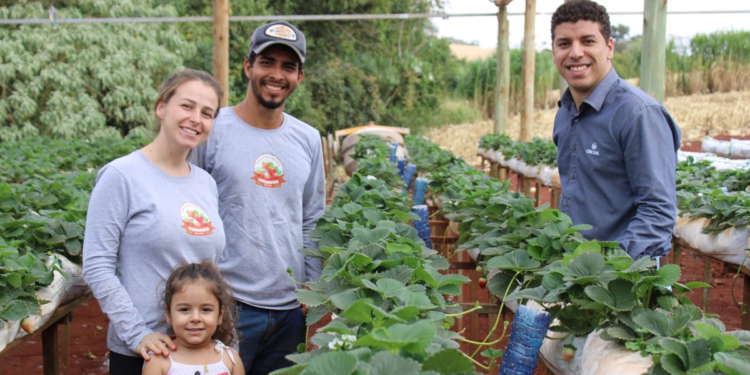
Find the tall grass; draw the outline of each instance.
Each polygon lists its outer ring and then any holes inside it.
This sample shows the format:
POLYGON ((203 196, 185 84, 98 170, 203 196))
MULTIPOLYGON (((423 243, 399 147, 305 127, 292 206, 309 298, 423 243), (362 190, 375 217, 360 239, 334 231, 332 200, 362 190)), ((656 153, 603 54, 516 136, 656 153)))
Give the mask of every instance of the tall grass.
MULTIPOLYGON (((497 70, 496 54, 484 60, 474 60, 466 63, 464 73, 457 87, 459 94, 473 101, 475 106, 480 107, 489 118, 494 113, 496 76, 497 70)), ((548 107, 555 104, 557 99, 556 95, 553 100, 548 98, 548 91, 559 87, 559 77, 555 66, 552 60, 552 56, 549 50, 536 53, 534 101, 536 107, 541 108, 548 107)), ((510 54, 510 89, 509 108, 512 113, 520 111, 522 103, 522 49, 511 49, 510 54)))
POLYGON ((671 96, 686 95, 697 93, 707 93, 737 91, 750 89, 750 31, 724 31, 710 34, 698 34, 691 39, 688 46, 681 45, 674 40, 670 41, 667 51, 667 60, 666 93, 671 96))
MULTIPOLYGON (((693 94, 750 90, 750 31, 725 31, 708 34, 696 34, 687 44, 682 44, 672 38, 667 47, 665 87, 666 96, 676 96, 693 94)), ((460 96, 468 98, 490 118, 494 113, 496 73, 496 55, 489 58, 467 62, 456 88, 460 96)), ((554 106, 559 98, 559 75, 553 62, 551 51, 546 50, 536 53, 535 84, 535 108, 549 108, 554 106)), ((622 78, 639 78, 640 74, 642 47, 641 37, 636 35, 622 51, 615 51, 613 62, 615 69, 622 78)), ((522 64, 522 49, 512 49, 510 59, 511 67, 509 108, 511 112, 519 112, 522 104, 521 82, 522 64)))

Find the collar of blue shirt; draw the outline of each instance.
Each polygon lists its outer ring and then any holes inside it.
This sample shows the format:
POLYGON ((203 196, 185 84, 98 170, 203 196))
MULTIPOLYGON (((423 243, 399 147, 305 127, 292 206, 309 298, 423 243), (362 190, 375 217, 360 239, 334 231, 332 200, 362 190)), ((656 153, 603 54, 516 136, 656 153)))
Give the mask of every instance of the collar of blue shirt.
MULTIPOLYGON (((584 103, 599 112, 606 97, 612 88, 620 79, 613 66, 610 71, 599 83, 583 102, 584 103)), ((558 108, 563 106, 571 112, 575 113, 574 108, 574 102, 569 87, 564 93, 558 103, 558 108)))

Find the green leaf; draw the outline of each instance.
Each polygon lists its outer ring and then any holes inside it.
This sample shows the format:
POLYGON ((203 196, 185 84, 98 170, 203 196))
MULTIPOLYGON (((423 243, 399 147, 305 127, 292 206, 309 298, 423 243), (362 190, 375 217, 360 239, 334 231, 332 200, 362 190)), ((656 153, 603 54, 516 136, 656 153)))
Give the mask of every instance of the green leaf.
POLYGON ((684 365, 678 356, 669 352, 668 354, 662 355, 660 365, 670 374, 675 375, 679 375, 686 374, 686 369, 684 365))
POLYGON ((659 341, 660 345, 666 350, 676 355, 680 360, 682 364, 681 368, 688 369, 690 365, 690 360, 689 356, 688 347, 685 343, 679 340, 672 338, 664 338, 659 341))
POLYGON ((21 288, 22 281, 21 279, 21 275, 17 273, 11 273, 6 276, 2 279, 4 280, 13 287, 16 288, 21 288))
POLYGON ((689 366, 691 368, 696 368, 704 365, 711 360, 711 352, 709 348, 708 342, 704 339, 699 339, 687 342, 690 361, 689 366))
POLYGON ((601 246, 598 242, 594 241, 586 241, 588 242, 583 242, 576 248, 575 253, 577 254, 581 254, 589 252, 601 253, 601 246))
POLYGON ((386 254, 401 253, 411 254, 415 251, 410 246, 402 244, 390 243, 386 245, 386 254))
POLYGON ((675 283, 679 281, 681 273, 679 266, 674 264, 670 264, 663 266, 657 270, 657 274, 661 277, 655 284, 663 287, 671 286, 675 283))
POLYGON ((519 249, 510 253, 491 258, 487 263, 488 269, 505 269, 512 270, 517 272, 521 272, 535 268, 540 267, 540 262, 530 257, 527 251, 519 249))
POLYGON ((513 276, 507 273, 508 271, 505 272, 501 272, 496 274, 488 280, 488 287, 489 291, 501 299, 505 297, 505 294, 513 291, 513 287, 509 288, 512 281, 514 285, 518 285, 518 281, 513 281, 513 276))
POLYGON ((732 370, 736 371, 737 374, 744 375, 750 375, 750 366, 748 366, 747 358, 740 358, 736 357, 729 353, 720 352, 713 355, 716 361, 732 370))
POLYGON ((412 359, 399 356, 385 351, 381 351, 372 356, 370 364, 376 372, 371 375, 390 375, 394 374, 407 375, 416 375, 420 373, 421 367, 420 363, 412 359))
POLYGON ((504 353, 504 351, 498 349, 490 348, 486 350, 485 350, 480 353, 483 356, 487 358, 493 359, 502 357, 504 353))
POLYGON ((471 362, 461 352, 456 349, 447 349, 434 354, 423 362, 422 368, 426 371, 432 370, 444 375, 467 373, 474 372, 474 367, 471 362))
POLYGON ((446 274, 441 276, 439 279, 439 286, 441 287, 447 285, 454 285, 459 286, 470 282, 471 279, 463 275, 457 274, 446 274))
POLYGON ((695 328, 699 335, 707 340, 713 337, 717 337, 721 336, 721 331, 712 325, 700 322, 695 322, 695 328))
POLYGON ((657 336, 666 337, 671 336, 669 318, 665 315, 656 311, 652 311, 645 311, 633 317, 633 321, 649 332, 657 336))
POLYGON ((610 281, 606 289, 598 285, 595 285, 586 287, 585 292, 591 299, 608 307, 616 311, 628 311, 634 308, 636 297, 632 290, 632 284, 622 279, 610 281))
POLYGON ((415 306, 421 310, 429 310, 437 307, 431 303, 429 298, 427 295, 414 292, 407 290, 402 293, 397 296, 397 297, 403 304, 407 305, 411 305, 415 306))
POLYGON ((632 341, 636 339, 636 335, 635 337, 626 326, 618 326, 612 327, 607 329, 607 334, 612 337, 618 339, 626 341, 632 341))
POLYGON ((372 312, 372 308, 368 305, 372 303, 372 299, 365 298, 357 301, 350 305, 345 311, 341 312, 340 316, 347 318, 355 322, 364 323, 373 323, 372 312))
POLYGON ((711 288, 713 287, 709 284, 704 282, 696 281, 691 281, 693 282, 688 282, 684 285, 687 287, 691 289, 704 288, 711 288))
POLYGON ((377 280, 376 284, 379 290, 384 298, 391 298, 396 296, 406 290, 404 284, 398 281, 391 279, 383 279, 377 280))
POLYGON ((529 288, 514 292, 507 296, 505 300, 510 301, 521 299, 530 299, 538 302, 542 302, 547 291, 543 286, 541 286, 534 288, 529 288))
POLYGON ((573 259, 567 267, 567 275, 564 280, 573 282, 577 284, 584 284, 592 282, 596 280, 604 265, 604 259, 602 255, 598 253, 588 252, 580 255, 573 259))
POLYGON ((357 366, 358 361, 356 357, 349 353, 338 351, 328 352, 312 358, 307 366, 306 371, 311 371, 323 375, 352 375, 357 366))
POLYGON ((330 298, 331 303, 337 308, 343 311, 350 307, 354 303, 360 299, 360 298, 355 291, 350 290, 344 292, 332 295, 330 298))
POLYGON ((300 303, 312 307, 316 306, 321 305, 329 300, 327 296, 310 290, 301 289, 297 291, 297 298, 300 303))
POLYGON ((679 305, 679 302, 677 298, 670 296, 661 296, 657 298, 657 302, 661 308, 667 311, 671 310, 679 305))
MULTIPOLYGON (((342 208, 347 214, 352 215, 356 214, 362 210, 362 206, 358 204, 354 203, 347 203, 342 206, 342 208)), ((373 221, 376 222, 378 221, 373 221)))

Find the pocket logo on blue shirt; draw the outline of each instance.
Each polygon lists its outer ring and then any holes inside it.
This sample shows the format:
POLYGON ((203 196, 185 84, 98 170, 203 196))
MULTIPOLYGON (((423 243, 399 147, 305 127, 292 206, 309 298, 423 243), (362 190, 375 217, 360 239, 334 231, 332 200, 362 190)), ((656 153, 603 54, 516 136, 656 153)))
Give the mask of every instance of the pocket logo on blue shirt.
POLYGON ((598 156, 599 155, 599 151, 596 151, 597 147, 597 144, 595 143, 593 143, 590 149, 587 149, 586 152, 587 154, 596 155, 598 156))

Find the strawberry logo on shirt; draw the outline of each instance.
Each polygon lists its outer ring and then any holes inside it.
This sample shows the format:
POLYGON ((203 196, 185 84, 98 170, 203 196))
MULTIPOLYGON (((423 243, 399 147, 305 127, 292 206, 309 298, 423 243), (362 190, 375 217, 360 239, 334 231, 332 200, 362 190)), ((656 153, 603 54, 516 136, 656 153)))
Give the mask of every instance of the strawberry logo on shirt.
POLYGON ((278 158, 270 154, 261 154, 256 160, 254 164, 254 175, 252 178, 256 183, 256 184, 264 187, 273 188, 279 187, 286 182, 283 178, 284 174, 282 165, 278 158))
POLYGON ((191 203, 185 203, 180 208, 180 212, 183 224, 181 228, 185 229, 188 234, 196 236, 204 236, 212 234, 215 228, 213 226, 211 221, 203 209, 191 203))

